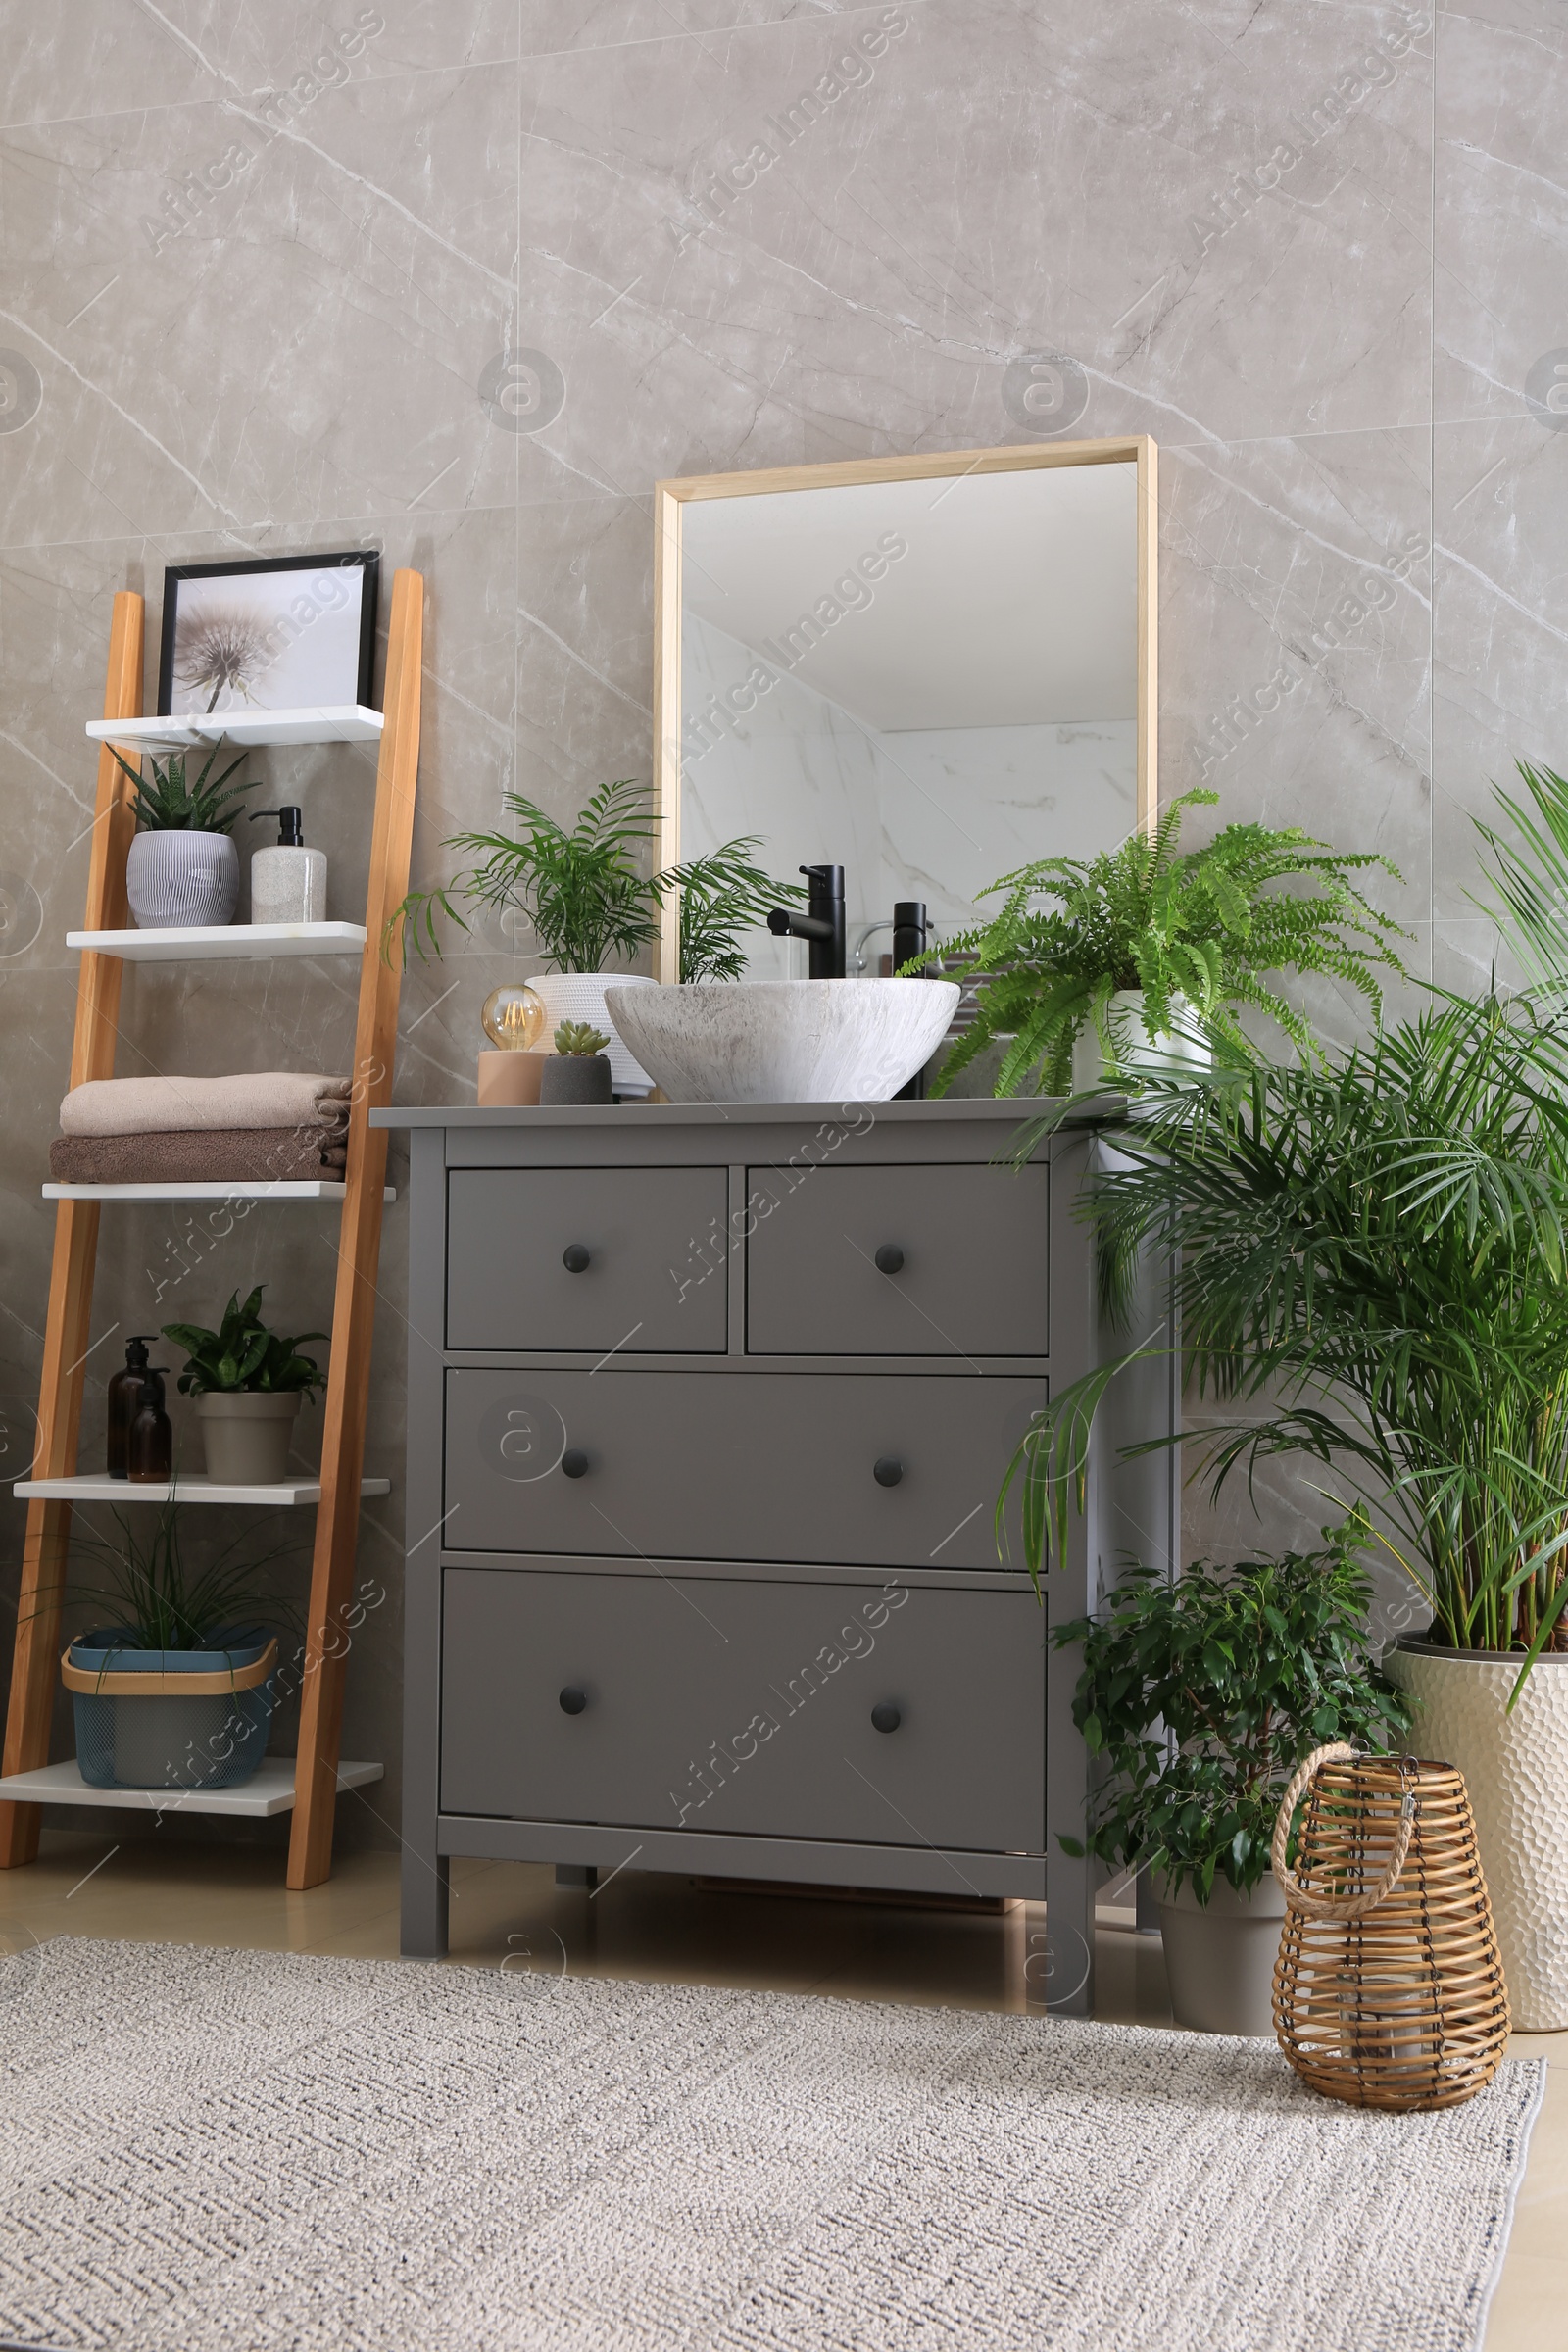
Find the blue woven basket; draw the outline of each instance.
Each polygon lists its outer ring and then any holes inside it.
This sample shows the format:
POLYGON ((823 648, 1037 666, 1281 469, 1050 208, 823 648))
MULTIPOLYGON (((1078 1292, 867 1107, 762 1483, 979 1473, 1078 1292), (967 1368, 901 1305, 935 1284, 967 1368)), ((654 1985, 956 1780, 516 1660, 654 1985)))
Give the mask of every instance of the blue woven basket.
POLYGON ((123 1629, 100 1629, 72 1642, 62 1661, 63 1679, 73 1692, 78 1766, 88 1787, 225 1790, 251 1780, 264 1758, 277 1695, 276 1639, 252 1627, 220 1629, 211 1637, 213 1646, 200 1650, 150 1650, 138 1645, 135 1635, 123 1629))

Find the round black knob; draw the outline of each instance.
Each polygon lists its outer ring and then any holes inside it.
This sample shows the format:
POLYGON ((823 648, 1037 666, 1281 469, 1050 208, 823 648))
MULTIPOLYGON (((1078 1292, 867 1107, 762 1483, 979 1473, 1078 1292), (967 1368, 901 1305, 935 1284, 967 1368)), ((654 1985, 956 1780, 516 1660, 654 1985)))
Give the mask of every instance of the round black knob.
POLYGON ((588 1702, 586 1692, 579 1687, 568 1686, 561 1690, 559 1698, 561 1709, 568 1715, 578 1715, 584 1711, 588 1702))
POLYGON ((899 1485, 904 1474, 904 1466, 898 1457, 884 1456, 877 1459, 873 1468, 873 1475, 879 1485, 889 1488, 899 1485))
MULTIPOLYGON (((901 1709, 893 1702, 881 1702, 871 1709, 871 1723, 879 1733, 890 1734, 899 1728, 902 1720, 901 1709)), ((563 1704, 565 1704, 564 1693, 563 1704)))
POLYGON ((569 1448, 563 1454, 561 1466, 564 1475, 569 1478, 578 1479, 586 1475, 589 1467, 589 1458, 587 1452, 579 1448, 569 1448))
POLYGON ((581 1244, 574 1243, 567 1246, 563 1254, 563 1263, 566 1270, 576 1273, 587 1269, 591 1261, 589 1250, 581 1244))
POLYGON ((884 1244, 875 1250, 874 1262, 878 1270, 889 1276, 896 1274, 904 1267, 905 1253, 899 1246, 892 1244, 884 1244))

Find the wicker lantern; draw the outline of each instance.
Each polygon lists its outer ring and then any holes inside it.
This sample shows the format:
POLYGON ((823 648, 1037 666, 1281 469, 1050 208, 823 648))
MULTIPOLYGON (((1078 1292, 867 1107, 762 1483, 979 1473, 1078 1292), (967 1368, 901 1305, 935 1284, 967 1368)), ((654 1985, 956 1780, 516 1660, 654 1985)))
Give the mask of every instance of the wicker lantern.
POLYGON ((1287 1899, 1287 1916, 1273 1981, 1273 2013, 1278 2040, 1291 2063, 1309 2086, 1349 2103, 1386 2109, 1429 2109, 1462 2103, 1490 2082, 1503 2055, 1510 2025, 1507 1997, 1469 1801, 1461 1774, 1449 1765, 1401 1757, 1367 1757, 1338 1742, 1318 1749, 1300 1766, 1282 1801, 1272 1846, 1272 1868, 1287 1899), (1295 1872, 1285 1862, 1292 1816, 1303 1793, 1306 1798, 1295 1872))

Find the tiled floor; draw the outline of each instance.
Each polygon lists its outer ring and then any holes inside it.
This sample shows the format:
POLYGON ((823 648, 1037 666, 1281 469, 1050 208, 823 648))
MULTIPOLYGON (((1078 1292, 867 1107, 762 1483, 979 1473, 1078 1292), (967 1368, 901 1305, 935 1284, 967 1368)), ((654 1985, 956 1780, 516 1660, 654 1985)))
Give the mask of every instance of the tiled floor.
MULTIPOLYGON (((626 1871, 593 1894, 557 1888, 546 1867, 458 1861, 453 1874, 452 1959, 474 1966, 732 1984, 1006 2011, 1043 2009, 1044 1913, 1030 1906, 1004 1916, 916 1910, 893 1904, 706 1890, 688 1881, 626 1871)), ((326 1885, 302 1896, 282 1889, 281 1855, 216 1845, 159 1849, 54 1831, 36 1867, 0 1878, 0 1950, 72 1935, 391 1958, 397 1955, 397 1860, 388 1854, 347 1857, 326 1885)), ((1547 2055, 1551 2070, 1486 2342, 1486 2352, 1561 2352, 1568 2343, 1568 2034, 1515 2037, 1518 2052, 1547 2055)), ((1170 2025, 1158 1938, 1139 1936, 1127 1925, 1102 1925, 1098 1937, 1099 2015, 1111 2021, 1170 2025)))

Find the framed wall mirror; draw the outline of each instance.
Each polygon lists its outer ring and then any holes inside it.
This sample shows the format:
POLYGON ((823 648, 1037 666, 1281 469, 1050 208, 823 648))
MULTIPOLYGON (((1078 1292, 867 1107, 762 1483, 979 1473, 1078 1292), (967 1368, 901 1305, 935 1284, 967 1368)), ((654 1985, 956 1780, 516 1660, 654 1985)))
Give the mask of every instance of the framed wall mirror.
MULTIPOLYGON (((1150 821, 1155 794, 1156 450, 1140 436, 682 478, 657 485, 655 720, 661 865, 687 860, 744 835, 760 839, 756 860, 782 881, 813 862, 844 866, 848 973, 885 970, 896 902, 923 902, 937 946, 992 910, 978 895, 1004 873, 1049 855, 1091 857, 1150 821)), ((748 979, 786 979, 805 973, 802 943, 759 927, 744 934, 748 979)), ((660 976, 679 978, 678 907, 666 903, 660 976)))

